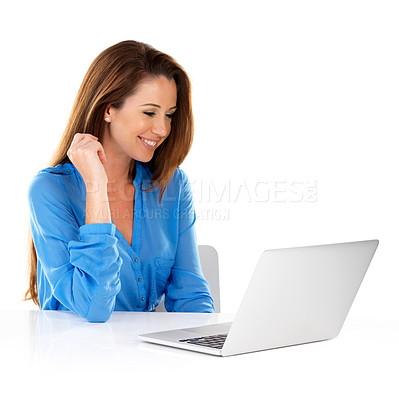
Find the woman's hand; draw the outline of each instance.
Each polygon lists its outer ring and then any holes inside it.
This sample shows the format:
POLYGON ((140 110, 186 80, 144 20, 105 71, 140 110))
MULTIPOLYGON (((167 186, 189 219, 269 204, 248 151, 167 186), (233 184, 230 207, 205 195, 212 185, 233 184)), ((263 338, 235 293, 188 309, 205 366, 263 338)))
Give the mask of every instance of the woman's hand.
POLYGON ((69 158, 81 175, 86 185, 86 188, 90 190, 97 190, 99 185, 106 186, 108 182, 106 172, 103 165, 107 162, 106 156, 103 148, 100 142, 98 142, 98 138, 90 134, 77 133, 74 137, 71 145, 67 152, 69 158))

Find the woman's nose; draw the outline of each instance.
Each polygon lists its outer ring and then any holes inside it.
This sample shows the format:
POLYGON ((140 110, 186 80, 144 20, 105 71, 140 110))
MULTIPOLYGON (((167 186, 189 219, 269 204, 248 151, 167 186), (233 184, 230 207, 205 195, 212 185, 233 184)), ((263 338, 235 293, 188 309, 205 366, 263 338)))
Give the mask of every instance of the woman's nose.
POLYGON ((167 122, 163 119, 165 118, 160 118, 155 120, 152 128, 152 132, 157 135, 160 136, 164 136, 168 134, 168 129, 167 122))

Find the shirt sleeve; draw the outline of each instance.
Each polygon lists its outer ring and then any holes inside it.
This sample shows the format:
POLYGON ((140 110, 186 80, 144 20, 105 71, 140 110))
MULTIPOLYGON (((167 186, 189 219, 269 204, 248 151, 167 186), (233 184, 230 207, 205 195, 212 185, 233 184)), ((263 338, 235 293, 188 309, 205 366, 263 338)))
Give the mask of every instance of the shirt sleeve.
MULTIPOLYGON (((116 295, 120 290, 121 286, 119 277, 122 261, 119 256, 115 234, 116 228, 114 224, 91 224, 79 226, 73 211, 67 200, 68 195, 59 181, 60 177, 45 172, 36 176, 30 185, 28 197, 29 201, 31 231, 41 269, 50 287, 51 293, 64 307, 85 318, 91 322, 104 322, 108 320, 115 306, 116 295)), ((41 289, 38 285, 39 300, 41 289)))
POLYGON ((181 169, 182 179, 182 187, 179 204, 179 208, 176 213, 178 218, 179 231, 175 263, 172 269, 165 291, 165 307, 168 312, 197 312, 210 313, 214 312, 214 304, 210 292, 209 286, 203 275, 200 263, 196 235, 195 226, 196 216, 193 201, 193 197, 190 183, 185 173, 181 169))

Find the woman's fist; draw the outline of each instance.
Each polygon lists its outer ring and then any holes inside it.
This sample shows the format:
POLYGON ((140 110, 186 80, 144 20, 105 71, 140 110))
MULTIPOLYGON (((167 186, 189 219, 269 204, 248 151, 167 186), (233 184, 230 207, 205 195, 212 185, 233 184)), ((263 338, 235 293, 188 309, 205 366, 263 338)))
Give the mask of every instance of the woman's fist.
POLYGON ((103 148, 97 137, 90 134, 76 133, 70 147, 67 152, 68 157, 78 170, 85 182, 87 190, 89 187, 94 189, 100 185, 107 183, 107 176, 103 165, 107 162, 105 153, 103 148))

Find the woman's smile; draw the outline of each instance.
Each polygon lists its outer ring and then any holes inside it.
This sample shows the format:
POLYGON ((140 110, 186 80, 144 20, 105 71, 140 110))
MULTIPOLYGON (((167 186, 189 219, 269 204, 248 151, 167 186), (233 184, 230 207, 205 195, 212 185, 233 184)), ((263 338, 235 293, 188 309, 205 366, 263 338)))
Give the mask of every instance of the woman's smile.
POLYGON ((155 140, 150 140, 146 138, 139 136, 138 137, 143 145, 148 149, 153 150, 156 148, 159 141, 160 140, 154 141, 155 140))

